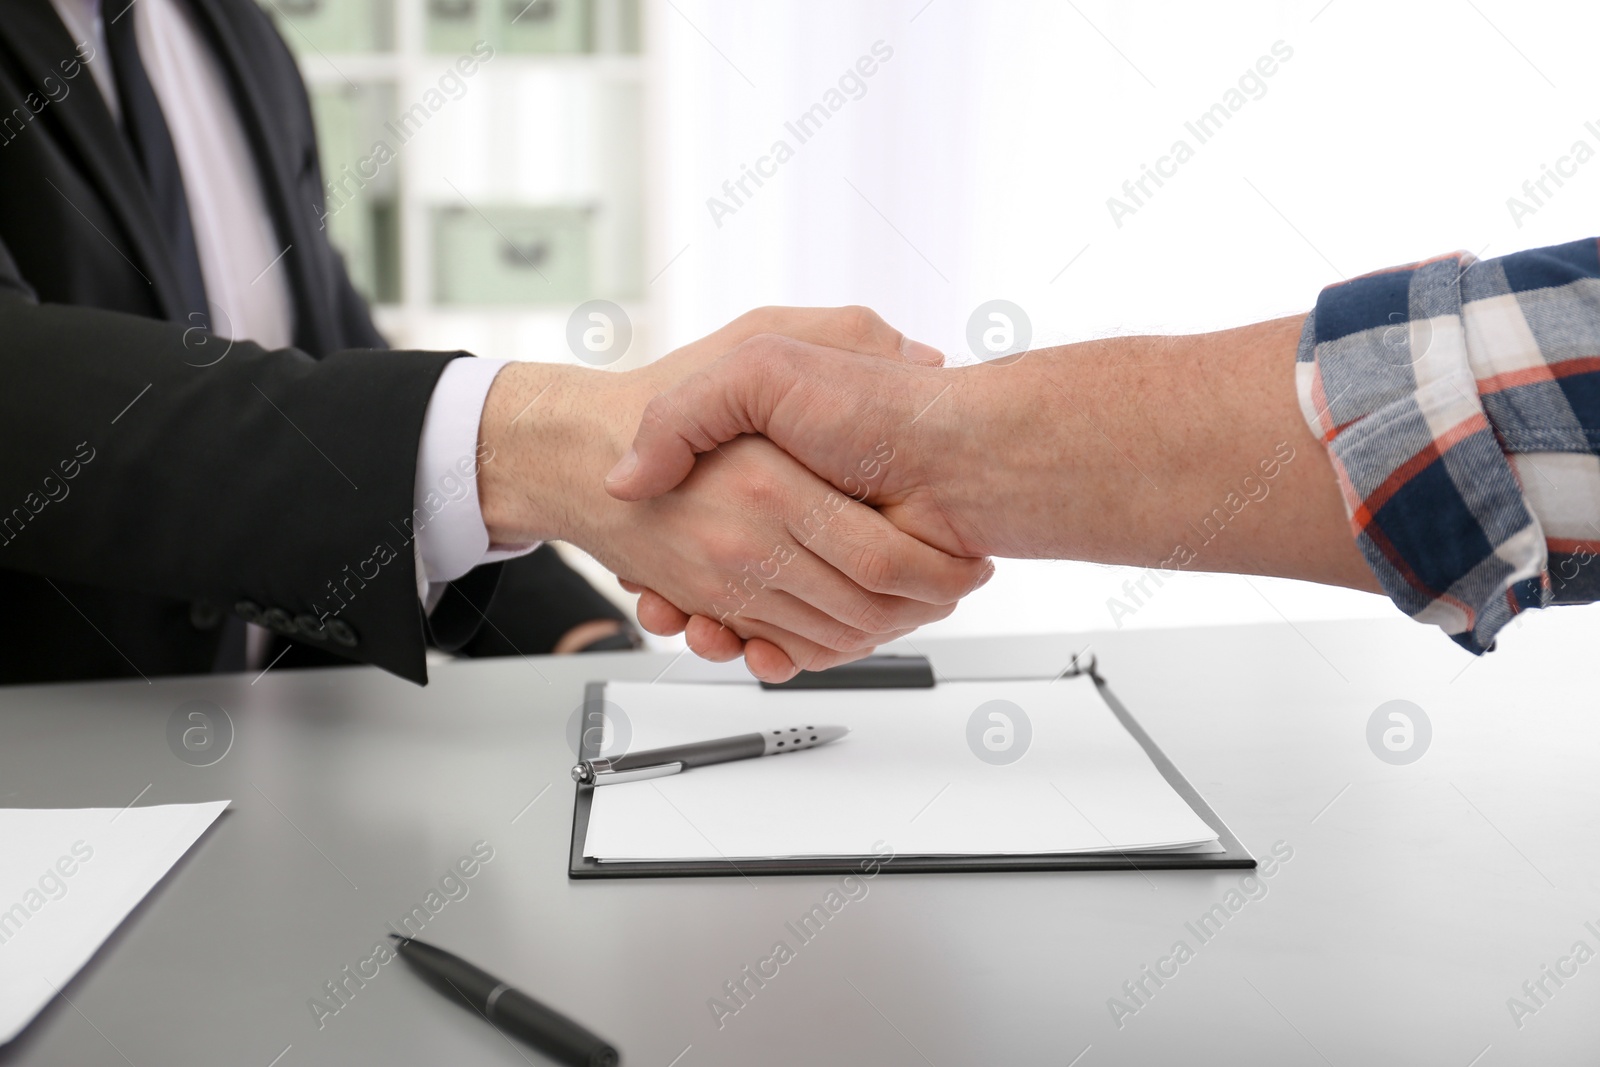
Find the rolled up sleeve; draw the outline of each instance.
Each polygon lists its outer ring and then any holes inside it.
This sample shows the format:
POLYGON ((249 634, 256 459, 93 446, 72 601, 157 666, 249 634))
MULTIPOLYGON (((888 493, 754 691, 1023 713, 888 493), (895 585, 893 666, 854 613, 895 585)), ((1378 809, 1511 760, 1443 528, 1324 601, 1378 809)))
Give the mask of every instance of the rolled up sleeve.
POLYGON ((1517 613, 1531 608, 1600 598, 1600 489, 1600 242, 1591 239, 1479 261, 1463 251, 1357 278, 1324 289, 1304 328, 1296 360, 1298 395, 1308 424, 1328 448, 1357 543, 1385 592, 1406 615, 1439 626, 1467 650, 1482 654, 1517 613))

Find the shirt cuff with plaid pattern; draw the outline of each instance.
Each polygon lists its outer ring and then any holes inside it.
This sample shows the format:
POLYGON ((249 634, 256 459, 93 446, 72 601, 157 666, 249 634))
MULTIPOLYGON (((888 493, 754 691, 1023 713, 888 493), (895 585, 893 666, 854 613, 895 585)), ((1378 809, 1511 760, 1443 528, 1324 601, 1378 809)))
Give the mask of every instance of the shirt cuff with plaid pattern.
POLYGON ((1481 260, 1462 251, 1360 277, 1325 288, 1304 327, 1296 367, 1300 404, 1309 425, 1328 448, 1358 545, 1387 595, 1411 617, 1438 625, 1474 654, 1490 650, 1498 631, 1527 608, 1600 600, 1600 567, 1589 566, 1600 553, 1600 238, 1481 260))

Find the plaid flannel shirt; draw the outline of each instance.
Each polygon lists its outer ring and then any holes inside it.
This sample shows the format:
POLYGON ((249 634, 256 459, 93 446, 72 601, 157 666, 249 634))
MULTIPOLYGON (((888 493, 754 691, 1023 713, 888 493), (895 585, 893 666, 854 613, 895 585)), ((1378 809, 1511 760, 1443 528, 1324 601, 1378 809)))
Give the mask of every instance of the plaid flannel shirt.
POLYGON ((1600 567, 1587 566, 1600 554, 1600 238, 1480 260, 1463 251, 1357 278, 1325 288, 1305 324, 1296 364, 1300 403, 1307 421, 1329 450, 1359 547, 1387 594, 1408 616, 1438 625, 1474 654, 1492 649, 1496 633, 1525 608, 1600 600, 1600 567))

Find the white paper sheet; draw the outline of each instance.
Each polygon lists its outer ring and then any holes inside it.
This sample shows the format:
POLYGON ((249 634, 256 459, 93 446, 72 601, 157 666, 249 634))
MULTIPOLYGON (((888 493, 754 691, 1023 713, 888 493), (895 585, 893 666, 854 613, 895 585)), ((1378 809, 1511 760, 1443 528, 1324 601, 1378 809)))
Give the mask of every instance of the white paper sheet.
POLYGON ((52 809, 0 809, 0 1045, 12 1040, 77 972, 121 922, 229 804, 225 801, 126 808, 52 809))
POLYGON ((705 767, 664 778, 600 787, 594 791, 584 854, 602 861, 870 855, 886 846, 897 855, 1076 853, 1164 849, 1207 844, 1218 836, 1171 787, 1085 678, 1054 681, 944 683, 930 690, 765 691, 753 686, 617 683, 607 685, 606 702, 627 721, 629 751, 763 730, 821 724, 850 726, 850 736, 813 750, 705 767), (980 760, 969 743, 969 722, 980 706, 997 699, 1021 707, 1033 734, 1023 757, 1005 766, 980 760))

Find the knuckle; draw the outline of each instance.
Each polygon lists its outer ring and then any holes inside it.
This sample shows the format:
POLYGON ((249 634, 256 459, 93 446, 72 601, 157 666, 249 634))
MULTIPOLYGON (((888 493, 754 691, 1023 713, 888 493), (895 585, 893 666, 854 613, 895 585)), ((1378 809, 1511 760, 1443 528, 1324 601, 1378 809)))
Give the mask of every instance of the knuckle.
POLYGON ((840 652, 850 652, 871 647, 878 643, 880 638, 846 622, 841 622, 833 626, 822 643, 828 648, 840 652))
POLYGON ((640 416, 638 431, 640 435, 656 436, 670 427, 669 419, 670 405, 664 396, 658 395, 651 398, 645 406, 640 416))
POLYGON ((839 309, 838 314, 840 327, 848 338, 858 341, 867 341, 876 339, 880 334, 891 331, 886 322, 871 308, 861 305, 850 305, 839 309))
POLYGON ((862 596, 850 605, 841 621, 847 625, 865 641, 881 641, 881 635, 891 631, 901 624, 893 617, 896 613, 894 605, 889 599, 869 593, 862 596))
POLYGON ((785 481, 780 475, 763 466, 757 467, 746 466, 735 488, 742 494, 753 519, 768 520, 780 513, 788 497, 785 481))
POLYGON ((762 332, 751 336, 739 345, 735 352, 741 362, 753 363, 759 366, 769 363, 787 361, 796 350, 796 342, 791 338, 778 332, 762 332))
POLYGON ((719 618, 700 616, 692 619, 685 632, 686 641, 697 654, 723 646, 741 648, 748 636, 741 620, 732 615, 719 618))
POLYGON ((886 547, 879 538, 875 538, 867 543, 858 546, 852 551, 850 560, 852 573, 857 583, 867 590, 877 593, 893 593, 899 589, 904 579, 904 569, 899 558, 886 547))
POLYGON ((740 616, 740 608, 730 603, 726 608, 715 606, 710 609, 711 614, 691 623, 685 632, 686 636, 696 635, 700 645, 710 647, 721 644, 735 647, 741 650, 748 637, 744 621, 740 616))
POLYGON ((720 619, 708 621, 708 632, 715 634, 725 633, 731 634, 730 643, 736 641, 742 644, 757 635, 757 628, 736 611, 720 619))
POLYGON ((753 469, 746 465, 746 473, 749 478, 749 491, 756 502, 767 505, 776 503, 787 498, 786 480, 779 474, 764 464, 753 469))
POLYGON ((738 345, 726 359, 735 379, 741 382, 747 391, 755 393, 790 382, 803 375, 809 359, 804 343, 784 334, 770 332, 755 335, 738 345))
POLYGON ((842 652, 819 645, 808 643, 806 647, 788 651, 791 659, 800 670, 821 671, 849 660, 842 652))
POLYGON ((717 530, 706 533, 702 544, 702 548, 706 558, 718 572, 736 572, 748 562, 751 555, 748 544, 742 535, 725 530, 717 530))

